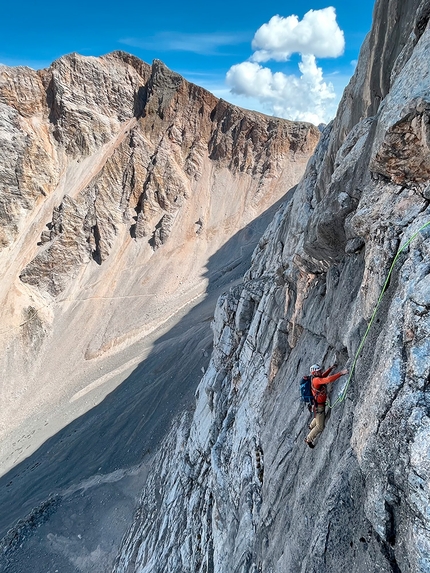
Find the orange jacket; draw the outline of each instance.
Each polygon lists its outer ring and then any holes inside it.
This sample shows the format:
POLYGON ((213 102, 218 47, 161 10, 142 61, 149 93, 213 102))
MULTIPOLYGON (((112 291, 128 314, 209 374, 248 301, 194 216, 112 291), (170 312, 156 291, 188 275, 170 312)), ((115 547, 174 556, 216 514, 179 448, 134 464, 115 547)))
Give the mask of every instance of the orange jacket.
POLYGON ((311 381, 311 390, 317 404, 325 404, 327 397, 327 390, 325 385, 333 382, 343 375, 339 373, 329 376, 328 375, 334 367, 331 367, 323 373, 322 377, 313 377, 311 381))

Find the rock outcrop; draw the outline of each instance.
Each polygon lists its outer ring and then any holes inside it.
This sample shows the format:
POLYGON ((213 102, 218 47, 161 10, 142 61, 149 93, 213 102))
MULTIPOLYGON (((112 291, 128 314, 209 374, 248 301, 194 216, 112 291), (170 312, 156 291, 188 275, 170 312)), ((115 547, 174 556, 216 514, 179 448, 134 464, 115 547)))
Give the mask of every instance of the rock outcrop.
POLYGON ((325 130, 318 147, 291 201, 280 208, 254 253, 253 262, 243 281, 219 299, 213 324, 214 350, 209 367, 197 390, 194 416, 183 416, 159 450, 133 522, 116 562, 115 573, 202 572, 369 572, 430 572, 430 413, 428 404, 430 375, 430 312, 429 101, 430 2, 422 0, 399 1, 377 0, 372 29, 363 46, 355 75, 343 95, 336 119, 325 130), (328 423, 313 451, 304 444, 309 416, 299 401, 298 382, 313 362, 355 366, 347 390, 345 377, 333 384, 328 423), (410 240, 397 261, 387 285, 386 281, 395 255, 410 240), (384 287, 385 291, 369 331, 365 332, 384 287))

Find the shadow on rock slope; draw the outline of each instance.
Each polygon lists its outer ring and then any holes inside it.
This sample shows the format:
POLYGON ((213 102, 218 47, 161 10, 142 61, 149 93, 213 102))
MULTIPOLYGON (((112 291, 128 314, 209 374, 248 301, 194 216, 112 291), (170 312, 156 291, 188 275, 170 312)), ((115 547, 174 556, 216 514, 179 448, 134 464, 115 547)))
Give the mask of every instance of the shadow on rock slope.
POLYGON ((105 571, 111 566, 123 534, 130 523, 137 497, 146 478, 152 455, 167 432, 174 417, 194 405, 194 392, 209 362, 213 336, 210 325, 217 298, 223 291, 241 278, 250 265, 252 252, 280 204, 281 200, 239 232, 211 257, 207 267, 208 286, 206 298, 189 312, 177 325, 156 341, 149 357, 139 365, 127 379, 100 404, 73 422, 47 441, 32 455, 0 479, 0 496, 2 511, 0 517, 0 535, 4 538, 1 543, 0 570, 16 573, 31 569, 34 573, 59 570, 63 573, 105 571))

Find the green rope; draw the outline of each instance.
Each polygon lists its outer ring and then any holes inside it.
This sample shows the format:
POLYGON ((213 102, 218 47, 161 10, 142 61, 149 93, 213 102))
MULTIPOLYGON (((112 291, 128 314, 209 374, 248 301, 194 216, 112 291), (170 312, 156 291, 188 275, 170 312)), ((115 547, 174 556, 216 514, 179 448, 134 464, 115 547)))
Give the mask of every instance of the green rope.
POLYGON ((409 245, 416 236, 425 228, 430 225, 430 220, 428 222, 415 232, 405 244, 398 250, 389 270, 388 274, 370 320, 356 353, 350 370, 347 382, 343 390, 332 405, 328 400, 327 403, 328 407, 331 409, 342 402, 345 398, 350 383, 360 354, 364 345, 366 339, 376 315, 381 302, 386 290, 395 265, 400 255, 409 245))

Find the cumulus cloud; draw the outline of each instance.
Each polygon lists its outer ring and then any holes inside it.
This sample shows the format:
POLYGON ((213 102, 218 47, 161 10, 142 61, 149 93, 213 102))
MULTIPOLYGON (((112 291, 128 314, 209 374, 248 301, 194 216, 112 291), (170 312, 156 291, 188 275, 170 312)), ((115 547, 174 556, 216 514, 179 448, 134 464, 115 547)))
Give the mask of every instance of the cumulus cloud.
POLYGON ((234 94, 243 95, 258 99, 267 113, 299 121, 308 121, 316 124, 328 122, 333 116, 335 112, 335 94, 332 84, 326 83, 323 79, 322 69, 317 66, 314 55, 305 55, 298 67, 302 73, 300 77, 279 72, 273 73, 270 69, 255 62, 244 62, 234 66, 227 72, 226 81, 234 94))
POLYGON ((255 34, 252 43, 252 47, 255 52, 252 57, 252 61, 265 62, 270 60, 281 61, 287 61, 293 52, 305 55, 312 55, 323 58, 328 57, 337 57, 343 54, 345 45, 344 36, 336 21, 336 14, 333 6, 319 10, 311 10, 304 15, 303 20, 299 20, 295 14, 284 18, 278 15, 272 17, 269 22, 262 25, 255 34))
POLYGON ((322 68, 317 66, 316 57, 339 57, 344 51, 344 36, 336 21, 336 14, 333 6, 320 10, 310 10, 300 22, 297 16, 290 16, 286 18, 275 16, 267 23, 260 27, 253 39, 252 46, 255 51, 248 61, 232 66, 226 76, 226 82, 233 94, 244 96, 258 100, 267 113, 294 120, 311 122, 315 124, 326 123, 332 119, 336 110, 336 95, 332 84, 324 80, 322 68), (294 53, 299 53, 302 61, 298 64, 300 75, 288 75, 282 72, 273 72, 269 67, 265 67, 260 64, 269 60, 286 61, 294 53))

